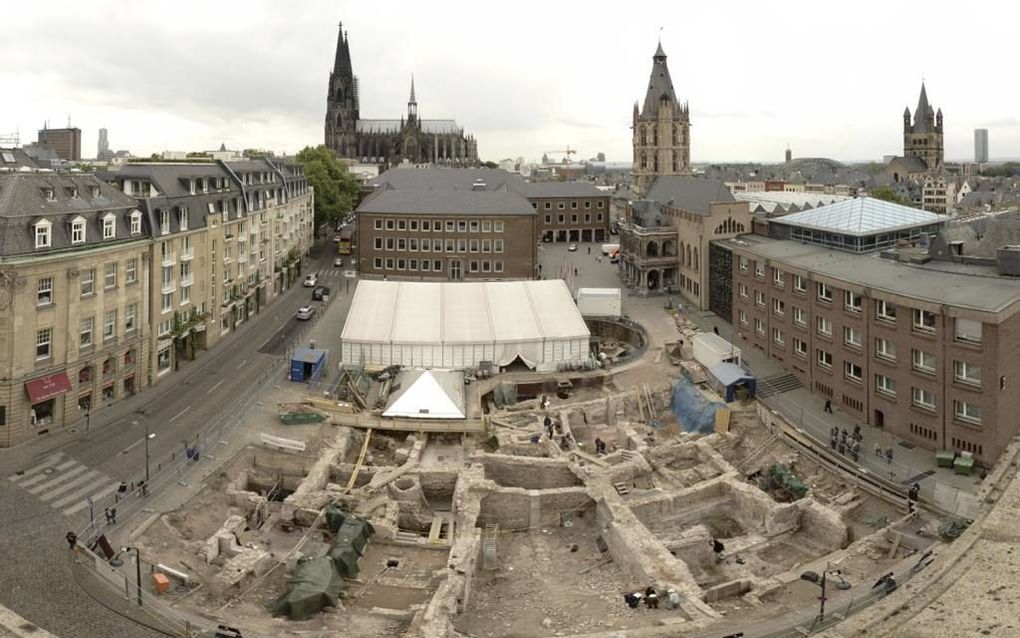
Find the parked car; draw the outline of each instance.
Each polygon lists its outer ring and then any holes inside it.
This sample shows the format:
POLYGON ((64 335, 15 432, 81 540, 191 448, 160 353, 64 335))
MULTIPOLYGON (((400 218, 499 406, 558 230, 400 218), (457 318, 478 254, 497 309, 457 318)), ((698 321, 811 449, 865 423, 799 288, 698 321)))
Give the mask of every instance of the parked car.
POLYGON ((306 276, 303 283, 303 287, 316 287, 318 279, 317 275, 313 273, 306 276))
POLYGON ((309 320, 313 315, 315 311, 314 307, 310 305, 300 307, 296 314, 296 318, 299 320, 309 320))
POLYGON ((312 296, 312 300, 320 301, 330 294, 330 288, 326 286, 318 286, 313 289, 312 296))
POLYGON ((343 265, 343 261, 342 257, 337 257, 334 259, 333 266, 336 267, 342 267, 343 265))
POLYGON ((567 250, 571 252, 574 252, 578 250, 578 247, 576 243, 570 243, 568 246, 567 250))

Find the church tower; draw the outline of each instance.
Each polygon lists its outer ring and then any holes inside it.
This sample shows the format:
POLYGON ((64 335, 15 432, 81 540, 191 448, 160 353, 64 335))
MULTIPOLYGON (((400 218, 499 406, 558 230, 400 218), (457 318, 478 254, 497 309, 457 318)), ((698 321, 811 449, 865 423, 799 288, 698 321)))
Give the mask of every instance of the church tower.
POLYGON ((640 109, 638 103, 634 104, 632 120, 633 140, 633 166, 634 186, 638 193, 644 193, 656 175, 688 175, 691 171, 690 163, 689 110, 687 103, 681 104, 677 100, 671 80, 664 52, 660 42, 653 58, 653 65, 644 102, 640 109))
POLYGON ((407 119, 402 124, 401 132, 402 138, 402 160, 414 163, 418 163, 429 159, 420 151, 423 140, 421 122, 418 117, 417 104, 415 93, 414 79, 412 75, 410 93, 407 106, 407 119))
POLYGON ((357 122, 359 118, 358 81, 353 73, 347 34, 343 30, 341 22, 339 30, 334 66, 329 78, 329 88, 327 96, 327 109, 325 123, 325 145, 335 151, 339 158, 356 158, 358 154, 356 135, 357 122))
POLYGON ((903 114, 904 124, 904 157, 916 157, 923 161, 929 171, 940 171, 943 167, 944 158, 943 135, 943 116, 940 108, 935 112, 929 104, 924 83, 922 83, 918 104, 913 116, 912 123, 910 109, 906 107, 903 114))

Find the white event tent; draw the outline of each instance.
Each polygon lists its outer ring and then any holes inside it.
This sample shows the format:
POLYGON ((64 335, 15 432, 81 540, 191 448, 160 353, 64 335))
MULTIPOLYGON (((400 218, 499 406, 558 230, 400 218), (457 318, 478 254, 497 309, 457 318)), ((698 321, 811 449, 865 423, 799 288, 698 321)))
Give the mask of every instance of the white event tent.
POLYGON ((555 371, 560 363, 579 363, 589 359, 589 331, 563 280, 471 282, 405 282, 365 280, 358 283, 341 337, 341 358, 344 363, 381 366, 400 365, 410 368, 461 369, 475 367, 484 360, 506 367, 518 359, 528 367, 541 371, 555 371))

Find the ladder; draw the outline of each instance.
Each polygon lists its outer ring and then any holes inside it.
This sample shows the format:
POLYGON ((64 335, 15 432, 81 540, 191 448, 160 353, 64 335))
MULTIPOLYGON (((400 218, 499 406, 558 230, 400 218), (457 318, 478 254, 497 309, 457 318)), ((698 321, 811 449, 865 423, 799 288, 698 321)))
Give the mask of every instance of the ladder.
POLYGON ((643 397, 648 413, 648 424, 653 427, 657 428, 660 424, 659 420, 658 420, 651 390, 648 384, 642 384, 642 389, 643 397))
POLYGON ((348 483, 344 491, 344 494, 349 494, 355 485, 363 463, 366 457, 372 434, 372 428, 368 428, 366 432, 362 447, 355 467, 351 475, 348 483))
POLYGON ((627 483, 622 482, 612 484, 619 495, 624 496, 630 493, 630 487, 627 483))
POLYGON ((490 524, 485 525, 483 532, 482 541, 483 569, 493 569, 497 568, 497 556, 498 524, 490 524))
POLYGON ((749 464, 763 453, 774 443, 778 440, 780 436, 777 432, 770 436, 757 448, 742 459, 734 464, 736 469, 741 472, 745 471, 749 464))

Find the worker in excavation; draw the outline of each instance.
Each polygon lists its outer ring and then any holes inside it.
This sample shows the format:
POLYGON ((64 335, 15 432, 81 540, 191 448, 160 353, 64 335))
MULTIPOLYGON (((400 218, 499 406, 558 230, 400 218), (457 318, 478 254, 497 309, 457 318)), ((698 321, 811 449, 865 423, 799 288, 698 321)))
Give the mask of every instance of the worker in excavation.
POLYGON ((653 586, 648 586, 645 591, 645 600, 646 604, 649 609, 658 609, 658 596, 653 586))
POLYGON ((671 609, 675 609, 679 608, 681 601, 680 597, 676 590, 672 588, 667 590, 667 596, 666 601, 667 607, 671 609))
POLYGON ((640 605, 642 598, 642 594, 638 592, 624 594, 624 599, 626 603, 631 609, 635 609, 640 605))

